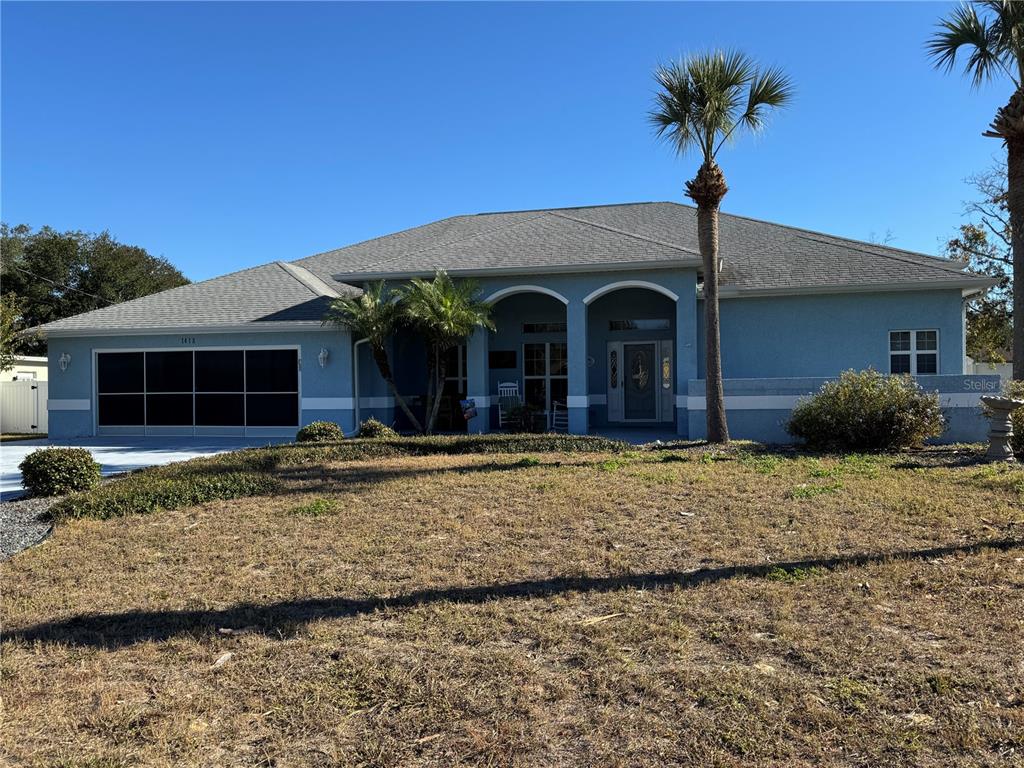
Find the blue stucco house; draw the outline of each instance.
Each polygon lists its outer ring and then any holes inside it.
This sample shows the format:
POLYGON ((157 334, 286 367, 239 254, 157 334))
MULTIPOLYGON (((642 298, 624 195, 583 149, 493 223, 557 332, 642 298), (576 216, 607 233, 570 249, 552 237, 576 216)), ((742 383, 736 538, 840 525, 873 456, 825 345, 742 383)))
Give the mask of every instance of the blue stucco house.
MULTIPOLYGON (((52 439, 121 434, 285 436, 313 420, 335 420, 349 432, 367 415, 402 427, 402 418, 361 341, 320 321, 330 301, 377 279, 398 282, 444 269, 454 276, 475 278, 494 307, 496 332, 480 331, 452 354, 441 428, 479 432, 496 429, 498 384, 515 383, 525 400, 548 412, 558 402, 567 406, 570 432, 646 427, 695 439, 704 435, 702 269, 697 244, 695 208, 659 202, 457 216, 292 262, 270 263, 58 321, 40 328, 48 338, 50 366, 49 428, 52 439), (478 415, 466 423, 457 403, 466 397, 475 399, 478 415)), ((843 370, 868 368, 915 375, 926 388, 940 392, 950 423, 947 440, 980 439, 985 428, 977 397, 998 388, 997 376, 965 376, 965 301, 993 281, 964 271, 947 260, 737 216, 721 215, 721 334, 727 408, 733 437, 785 442, 784 422, 795 401, 843 370)), ((416 337, 398 334, 390 349, 400 391, 416 404, 425 387, 424 352, 416 337)))

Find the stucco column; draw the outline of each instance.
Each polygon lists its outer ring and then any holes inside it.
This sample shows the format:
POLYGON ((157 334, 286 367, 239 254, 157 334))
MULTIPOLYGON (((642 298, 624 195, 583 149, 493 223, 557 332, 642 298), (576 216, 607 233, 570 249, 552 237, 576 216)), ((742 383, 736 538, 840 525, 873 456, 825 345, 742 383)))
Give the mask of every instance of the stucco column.
POLYGON ((696 271, 687 273, 683 288, 676 302, 675 338, 675 406, 677 434, 684 437, 689 437, 689 417, 687 407, 688 384, 690 380, 698 378, 697 300, 696 271))
POLYGON ((468 422, 467 429, 468 433, 485 433, 490 431, 490 402, 488 361, 489 345, 489 332, 485 329, 477 328, 467 342, 467 397, 476 401, 478 415, 468 422))
POLYGON ((588 416, 589 411, 587 351, 587 305, 580 300, 572 300, 566 308, 568 357, 568 400, 569 432, 575 434, 587 434, 589 425, 588 416))

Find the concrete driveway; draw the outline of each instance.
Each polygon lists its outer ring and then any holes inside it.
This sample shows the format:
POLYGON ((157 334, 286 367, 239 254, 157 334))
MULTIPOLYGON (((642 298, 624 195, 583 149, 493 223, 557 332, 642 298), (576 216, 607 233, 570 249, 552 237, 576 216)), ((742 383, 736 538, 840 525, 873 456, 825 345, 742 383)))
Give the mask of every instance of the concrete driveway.
POLYGON ((71 441, 27 440, 0 444, 0 500, 8 500, 22 495, 21 476, 18 465, 27 454, 41 447, 53 446, 86 448, 91 451, 96 461, 100 463, 102 475, 108 475, 150 466, 162 465, 244 448, 286 442, 286 439, 226 437, 141 437, 119 438, 87 438, 71 441))

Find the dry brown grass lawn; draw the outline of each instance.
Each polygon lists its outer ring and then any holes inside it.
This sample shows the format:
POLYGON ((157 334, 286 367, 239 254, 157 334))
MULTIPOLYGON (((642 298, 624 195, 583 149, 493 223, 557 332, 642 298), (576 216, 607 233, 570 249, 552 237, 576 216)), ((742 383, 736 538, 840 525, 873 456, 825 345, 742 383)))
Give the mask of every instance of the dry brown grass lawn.
POLYGON ((14 765, 118 766, 493 765, 552 766, 774 765, 917 766, 1024 765, 1024 470, 958 464, 940 455, 930 467, 904 457, 847 460, 740 454, 718 460, 686 451, 665 462, 660 454, 519 457, 443 456, 357 462, 285 471, 285 493, 144 516, 61 524, 52 539, 2 565, 4 627, 0 756, 14 765))

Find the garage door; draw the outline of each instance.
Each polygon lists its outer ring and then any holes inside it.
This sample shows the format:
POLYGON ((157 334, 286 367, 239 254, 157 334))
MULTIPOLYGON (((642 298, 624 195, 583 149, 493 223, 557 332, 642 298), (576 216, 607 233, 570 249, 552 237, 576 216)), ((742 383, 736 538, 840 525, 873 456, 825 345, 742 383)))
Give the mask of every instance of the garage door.
POLYGON ((174 351, 158 350, 97 353, 97 428, 100 433, 173 434, 221 433, 226 434, 265 433, 297 428, 299 421, 299 373, 298 350, 293 348, 259 348, 174 351))

